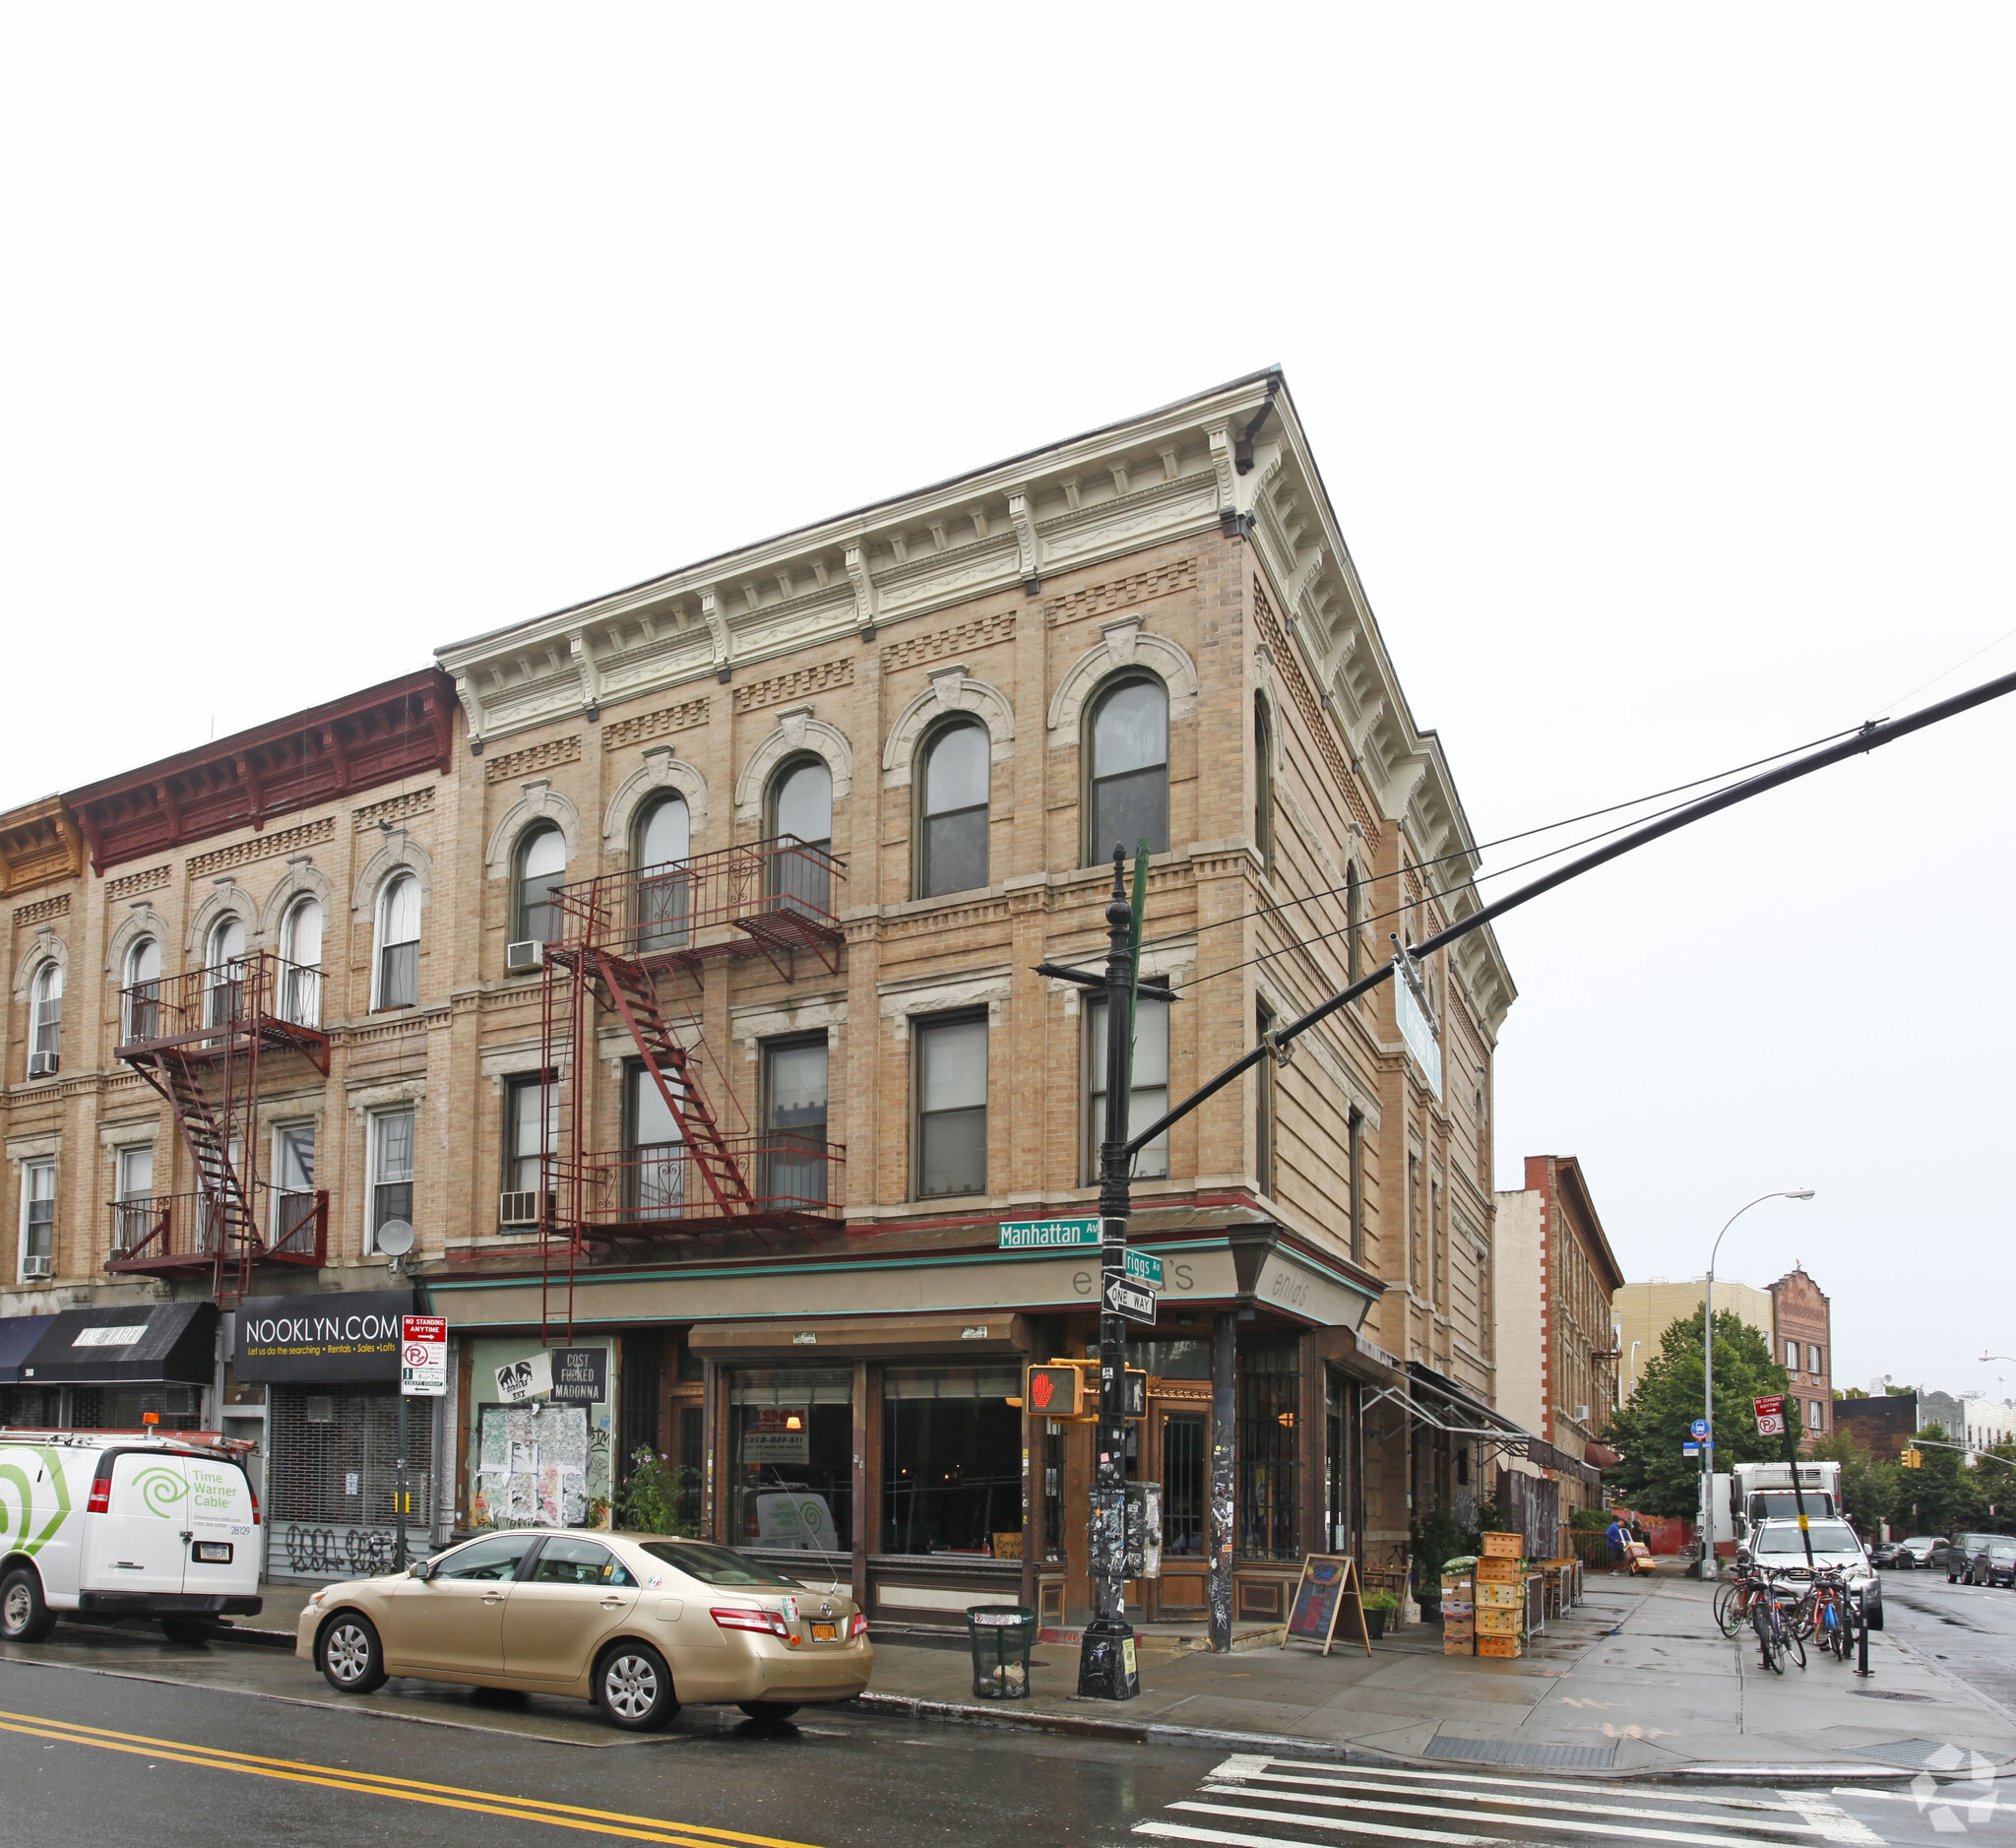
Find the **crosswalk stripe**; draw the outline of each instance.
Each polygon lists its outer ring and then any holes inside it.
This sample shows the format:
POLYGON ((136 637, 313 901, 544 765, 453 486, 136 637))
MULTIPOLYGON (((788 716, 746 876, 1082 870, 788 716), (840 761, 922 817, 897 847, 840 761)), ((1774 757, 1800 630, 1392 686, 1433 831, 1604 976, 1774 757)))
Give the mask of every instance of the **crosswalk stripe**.
MULTIPOLYGON (((1688 1844, 1693 1848, 1729 1848, 1730 1836, 1576 1820, 1550 1816, 1529 1817, 1506 1816, 1488 1818, 1510 1828, 1551 1830, 1636 1840, 1688 1844)), ((1342 1818, 1184 1801, 1166 1807, 1259 1819, 1290 1819, 1303 1825, 1354 1833, 1378 1833, 1384 1824, 1350 1822, 1342 1818)), ((1316 1801, 1361 1811, 1420 1816, 1441 1816, 1447 1813, 1424 1805, 1319 1798, 1300 1793, 1282 1801, 1316 1801)), ((1395 1829, 1390 1832, 1412 1835, 1413 1831, 1395 1829)))
MULTIPOLYGON (((1241 1773, 1234 1782, 1205 1786, 1205 1794, 1272 1794, 1245 1789, 1249 1784, 1260 1781, 1382 1794, 1433 1796, 1451 1804, 1497 1804, 1524 1809, 1694 1824, 1835 1839, 1831 1832, 1812 1822, 1787 1818, 1775 1821, 1716 1817, 1677 1811, 1515 1795, 1510 1789, 1446 1790, 1411 1785, 1397 1787, 1353 1777, 1311 1776, 1272 1772, 1241 1773)), ((1299 1789, 1282 1793, 1282 1800, 1331 1801, 1350 1807, 1364 1807, 1344 1799, 1324 1799, 1299 1789)))
MULTIPOLYGON (((1412 1783, 1481 1786, 1493 1789, 1510 1788, 1522 1791, 1554 1791, 1586 1796, 1592 1788, 1590 1780, 1550 1780, 1532 1777, 1353 1763, 1347 1769, 1352 1778, 1391 1780, 1397 1785, 1412 1783)), ((1222 1760, 1210 1775, 1223 1780, 1264 1775, 1283 1777, 1304 1775, 1315 1781, 1337 1774, 1299 1760, 1279 1759, 1261 1754, 1234 1753, 1222 1760), (1297 1772, 1268 1767, 1298 1766, 1297 1772)), ((1783 1814, 1782 1805, 1751 1799, 1706 1793, 1696 1796, 1674 1791, 1662 1793, 1661 1802, 1714 1805, 1718 1809, 1747 1809, 1775 1815, 1783 1814)))
MULTIPOLYGON (((1316 1844, 1299 1844, 1292 1838, 1275 1834, 1263 1836, 1184 1825, 1180 1823, 1156 1821, 1138 1824, 1133 1833, 1159 1837, 1228 1845, 1228 1848, 1316 1848, 1316 1844)), ((1378 1835, 1383 1839, 1438 1844, 1440 1848, 1504 1848, 1503 1838, 1369 1824, 1353 1826, 1354 1832, 1378 1835)))

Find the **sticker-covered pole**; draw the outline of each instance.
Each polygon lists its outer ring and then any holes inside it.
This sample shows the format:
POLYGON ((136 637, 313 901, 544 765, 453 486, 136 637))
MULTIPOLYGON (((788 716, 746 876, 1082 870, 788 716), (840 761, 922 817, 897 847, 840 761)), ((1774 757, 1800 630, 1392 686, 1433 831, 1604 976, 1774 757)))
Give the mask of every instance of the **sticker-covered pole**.
POLYGON ((394 1560, 394 1571, 404 1571, 408 1564, 408 1478, 410 1422, 409 1397, 403 1381, 398 1403, 398 1436, 396 1479, 396 1530, 394 1560))
POLYGON ((1125 1618, 1125 1323, 1118 1307, 1119 1291, 1125 1288, 1125 1249, 1130 1205, 1128 1109, 1131 1082, 1131 1020, 1135 956, 1132 944, 1133 909, 1126 896, 1124 851, 1114 848, 1113 882, 1107 911, 1109 949, 1106 971, 1106 1122, 1101 1150, 1102 1282, 1099 1357, 1099 1418, 1095 1430, 1096 1472, 1090 1536, 1095 1617, 1082 1635, 1078 1693, 1083 1696, 1127 1700, 1140 1692, 1133 1632, 1125 1618))

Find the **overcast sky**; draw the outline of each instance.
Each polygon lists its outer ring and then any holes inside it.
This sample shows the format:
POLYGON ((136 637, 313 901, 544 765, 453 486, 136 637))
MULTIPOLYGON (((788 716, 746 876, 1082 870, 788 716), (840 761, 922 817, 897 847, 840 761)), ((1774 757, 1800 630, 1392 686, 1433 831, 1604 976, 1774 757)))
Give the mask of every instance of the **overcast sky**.
MULTIPOLYGON (((0 552, 14 690, 0 733, 0 804, 28 800, 423 664, 434 647, 1280 362, 1418 720, 1440 730, 1480 840, 1673 783, 1909 707, 2016 665, 2012 20, 2007 9, 1802 7, 1071 8, 177 7, 14 8, 0 36, 0 190, 10 281, 0 295, 0 552)), ((1521 994, 1501 1038, 1496 1161, 1508 1185, 1530 1152, 1577 1153, 1628 1275, 1698 1275, 1721 1223, 1761 1191, 1813 1185, 1815 1202, 1762 1205, 1729 1236, 1722 1272, 1763 1285, 1800 1258, 1834 1301, 1837 1377, 2016 1386, 2016 1365, 1971 1358, 2016 1345, 2010 1197, 2012 699, 1712 822, 1540 903, 1500 930, 1521 994)))

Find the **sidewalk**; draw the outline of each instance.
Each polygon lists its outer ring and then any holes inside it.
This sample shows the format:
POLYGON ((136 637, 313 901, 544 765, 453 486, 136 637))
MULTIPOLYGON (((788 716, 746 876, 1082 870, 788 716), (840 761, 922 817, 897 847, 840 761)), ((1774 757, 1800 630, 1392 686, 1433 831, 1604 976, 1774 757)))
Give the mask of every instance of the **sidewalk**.
MULTIPOLYGON (((2016 1716, 1965 1685, 1894 1633, 1872 1633, 1868 1683, 1830 1656, 1776 1677, 1758 1669, 1754 1648, 1723 1638, 1710 1617, 1714 1586, 1664 1574, 1646 1581, 1592 1575, 1584 1604, 1546 1625, 1518 1662, 1442 1655, 1439 1628, 1421 1625, 1371 1646, 1335 1644, 1327 1659, 1312 1645, 1245 1649, 1228 1655, 1141 1650, 1141 1697, 1123 1704, 1075 1698, 1076 1646, 1040 1642, 1034 1654, 1031 1697, 1012 1702, 975 1700, 966 1644, 880 1637, 869 1705, 929 1717, 1027 1726, 1156 1743, 1210 1743, 1424 1763, 1462 1762, 1600 1775, 1855 1780, 1903 1777, 1957 1762, 1943 1748, 1979 1753, 1999 1768, 2016 1768, 2016 1716)), ((266 1613, 239 1625, 246 1638, 292 1644, 292 1624, 311 1587, 265 1585, 266 1613)))

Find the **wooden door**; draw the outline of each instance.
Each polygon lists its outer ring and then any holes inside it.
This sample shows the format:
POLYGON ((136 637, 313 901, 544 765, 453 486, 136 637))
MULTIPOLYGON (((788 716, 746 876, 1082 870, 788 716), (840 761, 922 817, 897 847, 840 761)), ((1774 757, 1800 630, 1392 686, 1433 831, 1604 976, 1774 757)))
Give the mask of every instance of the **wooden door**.
POLYGON ((1154 1582, 1148 1605, 1151 1622, 1204 1624, 1208 1619, 1208 1516, 1210 1418, 1206 1407, 1164 1409, 1158 1406, 1151 1419, 1154 1466, 1163 1487, 1163 1546, 1161 1577, 1154 1582))

